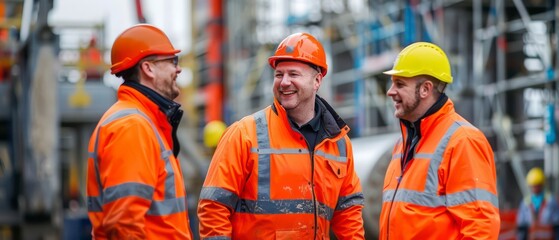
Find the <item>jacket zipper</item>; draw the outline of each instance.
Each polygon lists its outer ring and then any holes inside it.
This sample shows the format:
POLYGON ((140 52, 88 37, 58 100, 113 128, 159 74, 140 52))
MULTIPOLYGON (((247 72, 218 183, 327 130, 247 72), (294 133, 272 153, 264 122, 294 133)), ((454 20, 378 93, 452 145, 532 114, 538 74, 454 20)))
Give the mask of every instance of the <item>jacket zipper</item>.
MULTIPOLYGON (((403 142, 403 153, 402 157, 405 161, 403 166, 401 168, 401 173, 397 180, 398 182, 391 200, 390 205, 390 206, 387 218, 387 232, 386 236, 387 236, 386 240, 390 239, 389 237, 390 231, 389 233, 390 225, 390 221, 391 213, 395 197, 399 188, 401 182, 407 166, 409 162, 410 161, 406 161, 408 153, 410 152, 406 149, 407 141, 407 140, 403 142)), ((411 144, 410 142, 410 145, 413 145, 413 139, 411 144)), ((402 134, 403 137, 403 131, 401 128, 402 134)))
POLYGON ((317 235, 318 227, 317 219, 318 215, 318 210, 315 192, 314 173, 314 149, 311 153, 310 151, 311 163, 311 190, 313 198, 312 201, 313 199, 314 225, 314 235, 313 239, 316 239, 317 235))

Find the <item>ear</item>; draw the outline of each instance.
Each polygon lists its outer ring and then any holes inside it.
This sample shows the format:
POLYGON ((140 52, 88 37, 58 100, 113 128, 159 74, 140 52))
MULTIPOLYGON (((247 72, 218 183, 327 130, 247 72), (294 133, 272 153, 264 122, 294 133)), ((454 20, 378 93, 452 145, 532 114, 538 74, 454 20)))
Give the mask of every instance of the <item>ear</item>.
POLYGON ((151 79, 155 77, 154 70, 153 66, 148 63, 150 62, 145 61, 140 64, 140 70, 141 74, 143 74, 147 76, 147 77, 151 79))
POLYGON ((419 91, 420 97, 425 98, 431 94, 433 90, 434 86, 432 82, 428 80, 421 84, 419 91))
POLYGON ((322 74, 318 73, 317 75, 316 73, 316 76, 314 80, 315 90, 318 91, 323 79, 323 78, 322 74))

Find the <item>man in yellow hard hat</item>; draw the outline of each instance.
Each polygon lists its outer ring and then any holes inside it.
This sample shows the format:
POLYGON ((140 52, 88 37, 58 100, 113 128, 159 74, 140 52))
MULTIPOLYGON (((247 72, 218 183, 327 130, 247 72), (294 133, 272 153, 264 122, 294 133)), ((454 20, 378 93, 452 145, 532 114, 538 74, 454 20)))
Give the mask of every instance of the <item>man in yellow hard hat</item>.
POLYGON ((517 217, 517 240, 538 239, 559 239, 559 206, 554 196, 548 192, 545 191, 545 175, 541 168, 537 167, 533 167, 528 173, 526 177, 526 182, 530 189, 530 195, 525 197, 518 210, 517 217))
POLYGON ((446 85, 453 82, 450 64, 444 51, 433 43, 418 42, 408 46, 400 52, 392 70, 383 73, 391 76, 392 84, 386 94, 394 101, 395 115, 400 121, 402 137, 393 150, 392 159, 386 173, 383 190, 383 202, 380 219, 380 239, 497 239, 499 231, 500 223, 496 185, 496 173, 493 152, 484 134, 456 112, 453 103, 444 92, 446 85))

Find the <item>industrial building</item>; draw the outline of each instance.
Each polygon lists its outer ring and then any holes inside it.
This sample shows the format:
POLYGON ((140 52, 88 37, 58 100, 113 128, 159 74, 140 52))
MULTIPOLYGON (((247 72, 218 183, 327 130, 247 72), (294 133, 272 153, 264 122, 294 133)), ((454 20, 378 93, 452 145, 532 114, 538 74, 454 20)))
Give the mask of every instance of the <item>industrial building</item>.
MULTIPOLYGON (((191 42, 190 52, 181 53, 180 65, 192 74, 183 89, 180 101, 186 113, 180 128, 181 158, 193 218, 198 196, 211 156, 203 144, 202 129, 211 120, 222 120, 228 125, 273 103, 271 91, 273 75, 267 61, 283 38, 294 32, 308 32, 318 37, 326 49, 330 69, 319 92, 350 126, 357 169, 366 198, 364 216, 367 239, 376 239, 384 175, 393 145, 399 137, 399 122, 394 118, 392 101, 386 94, 391 82, 382 72, 391 68, 398 53, 408 44, 418 41, 434 42, 445 50, 451 61, 454 81, 447 90, 459 113, 484 132, 493 148, 497 170, 502 239, 514 239, 516 208, 529 190, 524 180, 529 169, 535 166, 543 167, 552 193, 559 194, 559 108, 558 103, 559 71, 559 5, 553 0, 208 0, 190 0, 187 11, 191 42)), ((55 7, 55 0, 7 0, 0 3, 0 239, 88 239, 89 233, 85 202, 85 172, 89 136, 103 112, 116 100, 114 84, 108 74, 110 46, 106 44, 107 27, 104 22, 50 25, 47 17, 55 7)), ((130 1, 137 22, 151 22, 142 12, 142 0, 130 1)))

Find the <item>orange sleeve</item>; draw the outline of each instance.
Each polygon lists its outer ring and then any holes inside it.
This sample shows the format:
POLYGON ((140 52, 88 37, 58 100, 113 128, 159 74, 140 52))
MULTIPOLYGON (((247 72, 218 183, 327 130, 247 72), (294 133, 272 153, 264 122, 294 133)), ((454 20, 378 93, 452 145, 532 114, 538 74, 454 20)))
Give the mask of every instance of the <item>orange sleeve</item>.
POLYGON ((500 226, 500 222, 496 184, 496 173, 493 152, 489 144, 483 134, 477 130, 464 130, 464 131, 456 137, 454 144, 450 146, 445 154, 445 159, 449 159, 447 170, 439 170, 439 175, 447 182, 442 184, 446 187, 447 202, 448 209, 460 227, 461 235, 461 239, 498 239, 500 226))
POLYGON ((108 237, 112 239, 145 239, 145 216, 150 206, 156 185, 159 165, 160 153, 159 144, 153 130, 147 121, 139 116, 131 116, 102 127, 103 145, 99 145, 99 165, 100 177, 103 188, 104 200, 103 207, 104 217, 102 225, 108 237))
POLYGON ((200 201, 198 207, 198 216, 200 223, 200 236, 202 239, 208 237, 232 237, 232 231, 231 216, 242 192, 247 174, 246 168, 246 164, 250 156, 250 146, 248 138, 242 129, 241 124, 237 122, 228 128, 221 139, 214 153, 200 196, 200 201))
POLYGON ((331 223, 332 229, 337 238, 341 240, 347 240, 364 239, 364 227, 363 223, 362 212, 364 205, 364 198, 359 179, 354 169, 354 162, 352 148, 349 138, 345 135, 347 150, 347 174, 339 196, 338 205, 335 210, 331 223))

